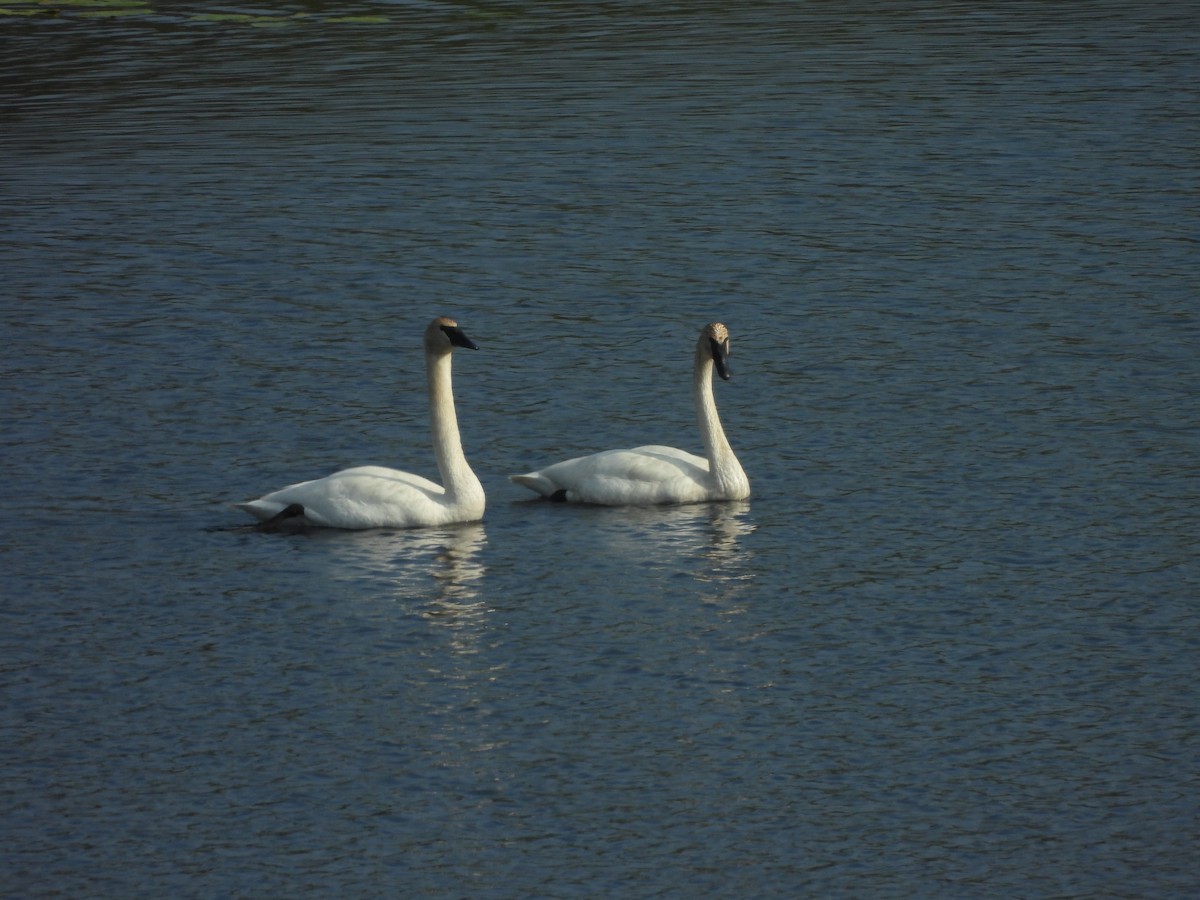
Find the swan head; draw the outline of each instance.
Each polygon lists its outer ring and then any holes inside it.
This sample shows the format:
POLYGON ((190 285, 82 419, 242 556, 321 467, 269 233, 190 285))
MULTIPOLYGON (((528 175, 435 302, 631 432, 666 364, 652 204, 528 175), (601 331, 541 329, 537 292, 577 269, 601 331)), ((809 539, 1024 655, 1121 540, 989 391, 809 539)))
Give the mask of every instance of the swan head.
POLYGON ((479 348, 461 329, 455 320, 447 317, 438 317, 433 320, 427 328, 424 337, 424 345, 427 352, 440 353, 450 353, 454 347, 461 347, 475 350, 479 348))
POLYGON ((713 360, 718 375, 724 380, 729 380, 732 374, 728 364, 728 356, 730 352, 730 336, 727 328, 723 323, 715 322, 705 326, 701 333, 698 348, 699 352, 713 360))

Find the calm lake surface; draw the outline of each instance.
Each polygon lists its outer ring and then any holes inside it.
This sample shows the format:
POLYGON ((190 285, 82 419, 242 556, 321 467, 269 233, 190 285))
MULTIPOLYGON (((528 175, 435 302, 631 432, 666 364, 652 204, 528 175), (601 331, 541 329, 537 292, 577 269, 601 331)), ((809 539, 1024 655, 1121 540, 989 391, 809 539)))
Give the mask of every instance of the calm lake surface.
POLYGON ((1200 212, 1200 14, 1193 3, 428 2, 207 4, 61 2, 0 9, 0 881, 10 897, 1196 897, 1200 833, 1200 212), (483 523, 436 530, 261 534, 228 504, 350 465, 385 464, 434 476, 419 338, 427 321, 453 315, 482 349, 454 356, 463 443, 490 496, 483 523), (505 476, 576 454, 649 442, 700 448, 688 383, 697 331, 716 319, 732 330, 734 380, 715 385, 724 425, 753 485, 748 503, 605 510, 532 501, 505 476))

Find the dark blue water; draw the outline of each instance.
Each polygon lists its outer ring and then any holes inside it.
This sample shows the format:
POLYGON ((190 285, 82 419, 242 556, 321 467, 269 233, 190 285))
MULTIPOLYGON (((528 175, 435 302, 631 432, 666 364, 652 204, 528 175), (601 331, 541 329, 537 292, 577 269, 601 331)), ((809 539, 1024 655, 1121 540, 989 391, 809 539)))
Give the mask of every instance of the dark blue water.
POLYGON ((1193 856, 1200 836, 1199 305, 1200 16, 1186 3, 837 4, 305 3, 234 7, 132 2, 128 6, 10 3, 0 13, 0 868, 6 896, 919 897, 1186 897, 1200 892, 1193 856), (419 333, 438 313, 454 316, 483 349, 454 358, 465 450, 490 496, 482 524, 424 531, 253 533, 227 504, 352 464, 386 464, 432 476, 419 333), (734 381, 715 386, 725 427, 753 484, 748 503, 647 510, 576 508, 530 501, 505 476, 577 453, 652 442, 699 449, 688 389, 694 335, 710 319, 732 330, 734 381))

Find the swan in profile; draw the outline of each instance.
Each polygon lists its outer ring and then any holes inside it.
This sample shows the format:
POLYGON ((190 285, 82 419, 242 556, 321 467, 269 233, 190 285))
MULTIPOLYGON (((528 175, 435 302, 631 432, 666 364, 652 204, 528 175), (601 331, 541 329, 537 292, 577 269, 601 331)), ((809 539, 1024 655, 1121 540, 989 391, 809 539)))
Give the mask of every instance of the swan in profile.
POLYGON ((262 521, 268 530, 287 519, 299 519, 301 524, 347 529, 430 526, 480 520, 485 510, 485 495, 481 484, 467 462, 461 444, 452 391, 451 356, 453 347, 478 348, 451 318, 434 318, 423 334, 434 454, 444 487, 418 475, 379 466, 364 466, 342 470, 323 478, 291 485, 252 501, 234 504, 262 521))
POLYGON ((726 437, 717 412, 712 390, 713 367, 724 381, 732 377, 726 360, 731 349, 728 328, 719 322, 704 326, 696 346, 692 390, 705 453, 704 458, 672 447, 649 445, 630 449, 612 450, 563 461, 527 474, 511 476, 511 480, 551 499, 611 506, 669 504, 746 499, 750 494, 749 481, 726 437))

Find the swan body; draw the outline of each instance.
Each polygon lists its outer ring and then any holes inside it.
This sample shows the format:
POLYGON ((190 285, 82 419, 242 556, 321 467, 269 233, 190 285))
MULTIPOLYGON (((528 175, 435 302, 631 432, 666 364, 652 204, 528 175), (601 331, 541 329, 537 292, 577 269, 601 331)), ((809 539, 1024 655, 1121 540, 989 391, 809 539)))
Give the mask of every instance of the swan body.
POLYGON ((341 470, 323 478, 293 484, 249 502, 234 504, 268 525, 286 518, 299 518, 302 524, 345 529, 433 526, 480 520, 486 507, 483 487, 467 462, 462 449, 455 410, 451 377, 451 352, 454 346, 478 349, 451 318, 438 317, 425 330, 424 343, 433 445, 442 485, 415 474, 379 466, 363 466, 341 470))
POLYGON ((696 345, 692 389, 705 453, 703 457, 673 447, 654 445, 606 451, 566 460, 526 474, 510 476, 512 481, 551 499, 610 506, 670 504, 746 499, 750 493, 749 481, 723 431, 712 394, 712 375, 714 368, 723 380, 731 378, 727 360, 730 349, 729 330, 721 323, 706 324, 696 345))

